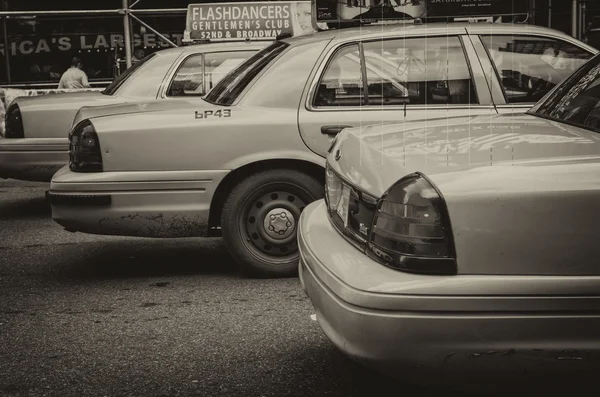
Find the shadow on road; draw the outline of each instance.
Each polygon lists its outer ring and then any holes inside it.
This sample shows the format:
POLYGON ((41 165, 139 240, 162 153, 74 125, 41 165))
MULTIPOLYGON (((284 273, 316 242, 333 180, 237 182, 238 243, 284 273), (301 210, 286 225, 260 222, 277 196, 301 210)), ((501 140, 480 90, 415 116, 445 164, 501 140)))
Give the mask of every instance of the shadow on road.
POLYGON ((541 370, 537 373, 526 373, 518 378, 507 378, 493 382, 482 381, 481 385, 467 390, 460 390, 440 384, 435 386, 414 383, 410 382, 410 374, 405 374, 407 381, 391 379, 353 361, 344 355, 333 345, 314 344, 309 350, 304 346, 302 350, 293 348, 288 352, 298 363, 301 368, 295 375, 298 379, 290 379, 290 384, 301 384, 303 378, 310 377, 309 386, 315 390, 306 390, 306 395, 319 395, 319 390, 331 390, 331 382, 338 385, 339 395, 358 397, 388 397, 408 396, 431 397, 503 397, 513 395, 558 396, 574 396, 587 397, 597 396, 597 378, 591 368, 582 373, 576 371, 553 373, 550 377, 541 370), (318 378, 311 377, 310 374, 320 374, 318 378), (484 389, 477 389, 483 385, 484 389))
POLYGON ((442 396, 447 397, 455 396, 447 391, 440 394, 440 390, 428 389, 422 386, 399 381, 388 378, 353 361, 344 355, 331 343, 324 344, 316 344, 307 350, 305 345, 303 349, 291 348, 289 353, 298 364, 300 369, 295 375, 299 379, 288 379, 289 384, 305 384, 311 390, 304 390, 305 395, 320 395, 320 391, 332 389, 332 382, 336 385, 337 395, 341 395, 357 397, 362 396, 368 397, 375 396, 379 397, 416 396, 424 397, 429 396, 442 396), (319 374, 318 378, 309 375, 319 374), (307 376, 310 380, 306 381, 307 376))
POLYGON ((17 220, 30 219, 49 218, 51 215, 51 209, 49 204, 43 196, 41 197, 21 199, 13 199, 15 198, 8 199, 6 194, 0 193, 0 219, 7 220, 17 220))
POLYGON ((59 278, 92 280, 166 276, 174 275, 211 274, 237 274, 237 269, 232 259, 227 252, 220 239, 171 239, 167 240, 159 239, 132 239, 134 240, 81 243, 82 248, 73 243, 59 248, 55 253, 55 258, 64 258, 61 264, 53 267, 59 278))

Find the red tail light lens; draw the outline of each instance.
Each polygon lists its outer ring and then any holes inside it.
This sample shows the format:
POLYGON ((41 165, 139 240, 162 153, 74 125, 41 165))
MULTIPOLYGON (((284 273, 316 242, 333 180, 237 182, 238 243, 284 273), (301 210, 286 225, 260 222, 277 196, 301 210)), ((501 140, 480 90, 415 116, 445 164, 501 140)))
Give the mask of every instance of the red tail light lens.
POLYGON ((22 118, 19 106, 17 104, 13 104, 9 106, 9 107, 5 116, 5 138, 24 138, 24 130, 22 118))
POLYGON ((449 217, 445 203, 441 195, 433 185, 421 173, 415 173, 402 178, 389 189, 379 201, 375 212, 366 250, 369 256, 390 267, 403 271, 430 274, 457 274, 456 258, 449 217))
POLYGON ((72 171, 79 172, 98 172, 103 170, 102 160, 99 141, 95 130, 92 124, 89 120, 84 120, 73 129, 69 136, 69 166, 72 171))
POLYGON ((340 202, 342 190, 342 180, 330 169, 329 165, 326 165, 326 172, 325 195, 325 200, 330 210, 335 210, 340 202))

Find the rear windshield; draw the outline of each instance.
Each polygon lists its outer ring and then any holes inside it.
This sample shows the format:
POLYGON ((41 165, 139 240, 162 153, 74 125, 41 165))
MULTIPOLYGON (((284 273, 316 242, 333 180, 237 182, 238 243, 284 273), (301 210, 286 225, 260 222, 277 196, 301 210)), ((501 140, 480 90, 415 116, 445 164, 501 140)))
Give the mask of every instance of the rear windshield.
POLYGON ((145 64, 156 55, 153 53, 134 64, 124 72, 117 77, 110 85, 106 87, 102 94, 107 95, 114 95, 116 92, 128 79, 131 76, 145 64))
POLYGON ((245 88, 263 69, 274 61, 290 44, 277 41, 249 58, 225 77, 205 96, 205 100, 211 103, 221 105, 231 105, 245 88))
POLYGON ((591 60, 574 73, 566 80, 531 109, 528 113, 538 116, 596 131, 600 131, 600 55, 597 55, 591 60))

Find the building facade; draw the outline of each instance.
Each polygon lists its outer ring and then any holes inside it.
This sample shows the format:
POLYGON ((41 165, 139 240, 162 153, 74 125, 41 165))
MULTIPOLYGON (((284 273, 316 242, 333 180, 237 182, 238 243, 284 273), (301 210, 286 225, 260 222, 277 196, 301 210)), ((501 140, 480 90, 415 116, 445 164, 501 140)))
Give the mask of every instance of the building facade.
MULTIPOLYGON (((0 0, 1 27, 0 32, 0 87, 34 88, 56 88, 61 75, 69 66, 73 57, 78 56, 83 62, 83 68, 93 85, 100 87, 105 85, 139 58, 161 49, 183 44, 187 7, 189 3, 202 3, 207 1, 179 0, 0 0)), ((527 3, 526 15, 513 16, 517 21, 551 27, 588 41, 593 45, 600 47, 600 0, 517 0, 527 3)), ((510 14, 515 0, 489 0, 498 3, 505 20, 513 18, 510 14)), ((447 0, 398 0, 415 5, 430 1, 445 7, 451 7, 458 2, 447 0)), ((479 0, 462 0, 462 4, 479 0)))

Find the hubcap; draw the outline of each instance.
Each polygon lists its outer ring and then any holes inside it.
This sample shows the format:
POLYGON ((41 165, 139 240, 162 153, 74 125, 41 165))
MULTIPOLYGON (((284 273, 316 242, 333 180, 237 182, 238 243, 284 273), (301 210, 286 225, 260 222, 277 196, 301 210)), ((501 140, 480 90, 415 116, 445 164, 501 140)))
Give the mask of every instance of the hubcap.
POLYGON ((295 222, 293 214, 289 211, 283 208, 276 208, 267 213, 263 222, 265 231, 271 238, 278 240, 286 239, 288 237, 295 231, 295 222))
POLYGON ((244 218, 240 219, 246 235, 245 240, 254 250, 267 258, 279 257, 283 258, 297 254, 297 222, 304 207, 312 201, 310 197, 295 186, 280 186, 274 189, 264 190, 249 199, 244 210, 244 218))

